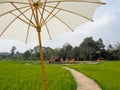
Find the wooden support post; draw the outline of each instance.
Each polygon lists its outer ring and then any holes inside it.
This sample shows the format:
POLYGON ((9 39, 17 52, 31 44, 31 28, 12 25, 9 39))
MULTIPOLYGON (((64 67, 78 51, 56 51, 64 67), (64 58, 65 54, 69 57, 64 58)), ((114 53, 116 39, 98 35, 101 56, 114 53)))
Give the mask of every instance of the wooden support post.
POLYGON ((44 86, 44 90, 47 90, 46 77, 44 65, 44 61, 43 56, 42 48, 41 35, 39 31, 38 33, 38 37, 40 49, 40 59, 42 67, 42 74, 44 86))
POLYGON ((44 65, 44 61, 43 56, 42 47, 41 34, 41 26, 39 20, 38 12, 39 8, 38 10, 39 6, 39 3, 35 3, 34 5, 34 9, 35 15, 34 14, 36 23, 37 26, 36 29, 38 34, 38 38, 40 49, 40 59, 42 67, 42 74, 44 87, 44 90, 47 90, 46 77, 44 65))

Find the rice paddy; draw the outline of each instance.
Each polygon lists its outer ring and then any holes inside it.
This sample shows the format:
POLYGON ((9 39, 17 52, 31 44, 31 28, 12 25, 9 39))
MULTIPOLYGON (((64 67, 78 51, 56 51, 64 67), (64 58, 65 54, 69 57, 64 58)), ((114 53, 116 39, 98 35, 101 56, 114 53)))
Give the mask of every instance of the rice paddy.
MULTIPOLYGON (((0 61, 0 90, 43 90, 43 83, 41 69, 41 65, 26 64, 10 61, 0 61)), ((70 72, 61 67, 62 66, 56 65, 45 65, 46 74, 47 78, 47 86, 48 90, 76 90, 77 86, 77 85, 73 77, 70 72)))
POLYGON ((97 82, 103 90, 120 90, 120 84, 119 86, 120 82, 120 62, 118 61, 111 62, 113 61, 109 62, 104 62, 97 64, 83 64, 73 65, 69 65, 69 67, 77 70, 78 71, 83 73, 87 76, 91 78, 97 82))
MULTIPOLYGON (((43 90, 43 83, 41 69, 41 65, 37 63, 38 64, 29 63, 25 62, 25 63, 9 61, 0 61, 0 90, 43 90)), ((68 65, 66 66, 75 69, 80 72, 84 73, 87 76, 91 78, 97 82, 103 90, 119 90, 120 88, 120 84, 119 86, 120 80, 120 62, 118 61, 111 62, 113 61, 109 62, 102 62, 98 64, 82 64, 68 65)), ((69 71, 65 70, 61 65, 57 65, 51 64, 53 65, 46 64, 45 67, 47 79, 47 86, 48 90, 76 90, 77 86, 77 83, 76 83, 74 78, 69 71)))

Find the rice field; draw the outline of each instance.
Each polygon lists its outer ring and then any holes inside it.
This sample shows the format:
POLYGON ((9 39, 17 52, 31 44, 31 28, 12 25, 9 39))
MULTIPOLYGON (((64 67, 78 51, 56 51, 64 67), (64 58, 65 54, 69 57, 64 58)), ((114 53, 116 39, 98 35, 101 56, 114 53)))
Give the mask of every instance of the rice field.
POLYGON ((87 76, 91 78, 97 82, 103 90, 120 90, 120 62, 118 61, 111 62, 113 61, 109 62, 104 62, 97 64, 85 64, 71 65, 67 66, 74 69, 76 69, 78 71, 83 73, 87 76))
MULTIPOLYGON (((37 64, 36 65, 30 64, 21 63, 10 61, 0 61, 0 90, 43 90, 43 84, 41 70, 41 65, 37 64)), ((47 86, 48 90, 76 90, 77 86, 76 82, 75 81, 70 72, 61 67, 62 66, 56 65, 45 65, 46 74, 47 78, 47 86)))

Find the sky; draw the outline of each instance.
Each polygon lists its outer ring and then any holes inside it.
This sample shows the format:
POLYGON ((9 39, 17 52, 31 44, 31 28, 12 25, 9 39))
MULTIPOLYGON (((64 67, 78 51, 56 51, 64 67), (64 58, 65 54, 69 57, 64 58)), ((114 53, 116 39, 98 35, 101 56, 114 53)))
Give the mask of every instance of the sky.
MULTIPOLYGON (((102 38, 103 42, 106 46, 109 44, 113 44, 113 45, 118 42, 120 42, 120 0, 100 0, 105 3, 107 4, 105 5, 103 5, 98 8, 95 12, 93 16, 93 18, 94 22, 89 22, 82 25, 78 27, 73 31, 75 32, 69 32, 61 34, 58 35, 52 38, 51 40, 47 39, 42 39, 42 45, 47 47, 47 46, 52 48, 56 48, 60 47, 61 48, 65 43, 69 43, 70 44, 74 47, 75 46, 79 46, 82 41, 87 37, 91 37, 92 36, 94 40, 99 40, 97 39, 102 38)), ((0 52, 10 52, 12 46, 16 46, 17 50, 15 51, 24 52, 29 49, 33 49, 34 47, 38 45, 38 41, 32 41, 27 44, 26 44, 23 42, 15 40, 4 39, 0 39, 0 52)))

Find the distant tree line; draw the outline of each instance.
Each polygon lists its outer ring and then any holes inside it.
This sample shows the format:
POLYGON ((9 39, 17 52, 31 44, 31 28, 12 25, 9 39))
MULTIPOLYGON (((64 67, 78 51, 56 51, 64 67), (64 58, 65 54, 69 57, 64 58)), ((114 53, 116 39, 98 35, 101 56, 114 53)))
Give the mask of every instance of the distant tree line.
MULTIPOLYGON (((59 48, 53 49, 49 47, 44 47, 42 48, 44 56, 45 61, 46 60, 50 60, 50 58, 54 56, 58 56, 58 57, 63 59, 64 60, 69 59, 67 60, 75 59, 77 61, 92 61, 104 59, 107 60, 120 60, 120 43, 116 43, 114 46, 110 45, 109 45, 106 50, 105 48, 105 44, 104 46, 103 41, 101 38, 96 41, 91 37, 88 37, 84 39, 82 43, 78 46, 74 47, 72 47, 72 45, 68 43, 65 43, 62 48, 59 48)), ((23 53, 18 53, 20 52, 15 50, 18 49, 14 46, 13 46, 10 51, 10 55, 4 56, 5 55, 0 55, 0 59, 4 59, 19 60, 17 61, 21 60, 28 61, 39 60, 39 56, 40 52, 39 51, 40 47, 38 46, 37 46, 32 49, 30 49, 26 51, 23 53)))

